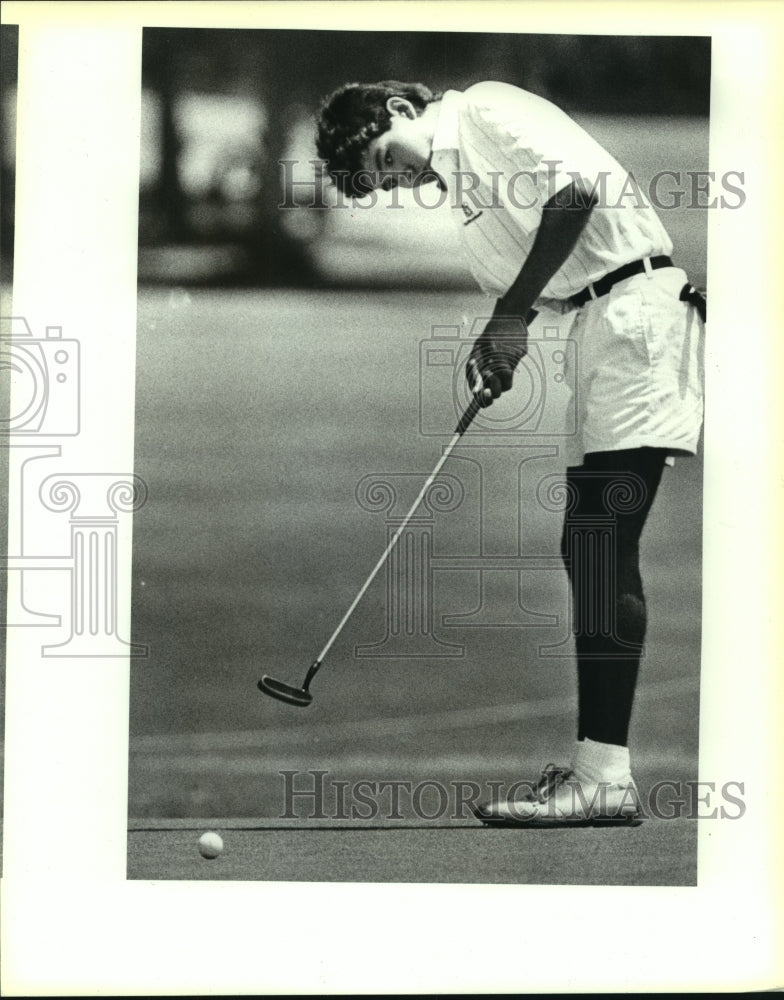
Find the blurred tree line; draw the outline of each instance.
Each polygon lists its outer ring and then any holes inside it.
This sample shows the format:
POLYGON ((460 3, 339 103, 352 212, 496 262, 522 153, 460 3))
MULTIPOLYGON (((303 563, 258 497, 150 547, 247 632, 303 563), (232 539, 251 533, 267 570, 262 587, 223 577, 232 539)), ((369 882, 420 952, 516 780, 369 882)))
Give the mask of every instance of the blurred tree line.
POLYGON ((0 233, 0 281, 10 283, 12 279, 14 236, 15 174, 16 101, 16 90, 18 59, 18 26, 2 24, 0 28, 0 144, 0 233))

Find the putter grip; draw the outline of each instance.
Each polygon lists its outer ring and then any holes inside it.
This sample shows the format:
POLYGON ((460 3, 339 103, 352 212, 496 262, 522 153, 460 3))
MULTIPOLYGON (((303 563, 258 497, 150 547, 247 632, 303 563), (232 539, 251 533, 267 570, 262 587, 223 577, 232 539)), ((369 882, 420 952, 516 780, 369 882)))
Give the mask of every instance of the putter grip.
POLYGON ((460 436, 465 432, 472 422, 474 418, 481 408, 477 397, 474 396, 458 422, 455 433, 460 436))

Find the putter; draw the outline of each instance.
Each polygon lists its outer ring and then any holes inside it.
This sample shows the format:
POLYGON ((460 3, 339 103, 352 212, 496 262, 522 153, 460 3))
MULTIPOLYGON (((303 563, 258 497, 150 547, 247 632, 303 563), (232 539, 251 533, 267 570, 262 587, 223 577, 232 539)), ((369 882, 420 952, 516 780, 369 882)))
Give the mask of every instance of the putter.
POLYGON ((428 489, 432 484, 465 431, 470 425, 480 408, 479 396, 475 394, 458 422, 454 435, 422 488, 413 505, 387 546, 384 552, 330 638, 309 668, 302 686, 298 687, 287 684, 268 675, 264 675, 258 682, 258 688, 267 695, 292 705, 306 707, 312 702, 313 696, 310 690, 310 684, 323 662, 329 650, 347 622, 375 577, 388 558, 418 507, 428 489))

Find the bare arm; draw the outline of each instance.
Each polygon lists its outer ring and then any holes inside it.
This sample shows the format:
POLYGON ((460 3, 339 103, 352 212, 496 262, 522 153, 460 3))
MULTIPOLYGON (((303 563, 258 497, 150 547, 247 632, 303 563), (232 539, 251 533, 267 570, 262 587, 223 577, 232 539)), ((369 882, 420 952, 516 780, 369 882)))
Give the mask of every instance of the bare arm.
POLYGON ((531 250, 520 272, 508 292, 497 301, 492 318, 476 342, 467 366, 467 376, 473 390, 480 380, 484 390, 482 401, 485 406, 511 387, 514 369, 526 352, 526 324, 536 315, 533 305, 548 282, 569 256, 596 203, 595 194, 587 192, 581 182, 576 181, 560 191, 545 204, 540 225, 531 250))
POLYGON ((596 203, 596 195, 592 192, 587 192, 581 182, 576 181, 557 193, 545 204, 540 225, 531 250, 517 278, 507 293, 497 301, 495 316, 526 316, 543 289, 569 256, 596 203))

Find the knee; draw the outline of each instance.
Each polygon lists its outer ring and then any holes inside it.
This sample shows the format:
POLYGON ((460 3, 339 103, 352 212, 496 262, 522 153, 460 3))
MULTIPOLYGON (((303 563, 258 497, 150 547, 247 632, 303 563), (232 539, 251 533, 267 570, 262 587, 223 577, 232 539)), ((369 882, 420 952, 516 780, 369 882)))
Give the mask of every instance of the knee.
POLYGON ((619 594, 616 603, 616 620, 617 636, 623 643, 642 646, 645 638, 647 619, 645 600, 642 594, 628 591, 619 594))

